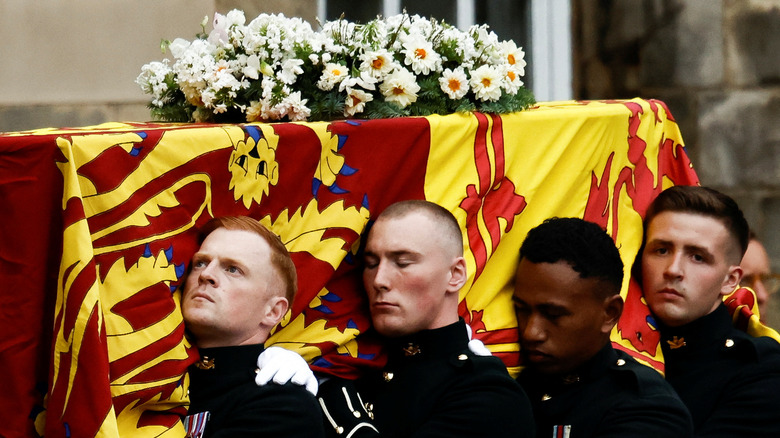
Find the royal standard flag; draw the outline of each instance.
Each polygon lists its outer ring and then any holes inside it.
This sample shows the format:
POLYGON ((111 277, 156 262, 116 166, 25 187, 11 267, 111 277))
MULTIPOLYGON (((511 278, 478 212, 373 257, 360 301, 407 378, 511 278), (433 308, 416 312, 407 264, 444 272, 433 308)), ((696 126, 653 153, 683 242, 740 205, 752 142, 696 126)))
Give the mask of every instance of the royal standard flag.
MULTIPOLYGON (((643 213, 655 195, 670 185, 699 183, 685 152, 679 130, 664 103, 638 99, 606 102, 553 102, 505 116, 475 113, 413 118, 305 123, 217 125, 199 124, 109 124, 77 129, 52 129, 0 135, 0 145, 21 142, 52 145, 62 180, 61 237, 52 247, 63 246, 54 289, 43 292, 54 311, 45 401, 26 407, 38 431, 53 436, 185 436, 187 368, 198 354, 185 335, 178 293, 196 245, 199 228, 212 217, 227 215, 251 216, 280 235, 291 253, 299 274, 299 292, 289 312, 267 342, 300 352, 318 373, 354 378, 363 368, 380 366, 384 356, 379 345, 362 335, 371 327, 361 280, 361 238, 373 219, 390 204, 405 199, 426 199, 450 209, 462 225, 469 278, 460 295, 460 315, 513 374, 520 370, 516 324, 511 298, 519 247, 527 231, 549 217, 577 216, 600 224, 616 240, 626 266, 630 267, 641 242, 643 213)), ((625 313, 612 335, 616 346, 661 369, 657 331, 637 287, 624 287, 625 313)), ((3 406, 11 406, 15 394, 3 395, 3 406)))

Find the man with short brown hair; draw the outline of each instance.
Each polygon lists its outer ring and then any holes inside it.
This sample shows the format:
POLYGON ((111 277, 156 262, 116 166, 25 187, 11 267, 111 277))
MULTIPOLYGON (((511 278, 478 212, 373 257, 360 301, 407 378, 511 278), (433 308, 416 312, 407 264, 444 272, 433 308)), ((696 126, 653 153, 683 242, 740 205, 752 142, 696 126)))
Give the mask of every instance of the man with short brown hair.
POLYGON ((249 217, 221 217, 210 220, 202 229, 200 248, 193 256, 189 273, 184 284, 181 305, 186 327, 195 339, 202 359, 190 368, 190 415, 184 424, 190 426, 190 437, 219 437, 262 436, 305 438, 323 436, 321 415, 315 399, 304 387, 295 384, 257 386, 255 382, 256 362, 271 331, 286 313, 293 299, 297 286, 295 267, 285 247, 276 235, 249 217))
POLYGON ((678 393, 692 414, 695 436, 757 436, 768 437, 780 436, 780 345, 773 339, 766 337, 753 337, 733 327, 731 315, 721 300, 737 287, 743 274, 740 262, 748 244, 748 225, 736 202, 726 195, 706 187, 674 186, 662 192, 651 204, 646 214, 644 241, 636 265, 640 269, 644 297, 658 324, 665 363, 666 378, 678 393))

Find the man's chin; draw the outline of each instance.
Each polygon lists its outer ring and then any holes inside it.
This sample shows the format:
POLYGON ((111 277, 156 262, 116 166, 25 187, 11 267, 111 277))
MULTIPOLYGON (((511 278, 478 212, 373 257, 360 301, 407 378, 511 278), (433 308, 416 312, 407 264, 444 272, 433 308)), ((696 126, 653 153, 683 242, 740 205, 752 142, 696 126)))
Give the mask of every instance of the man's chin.
POLYGON ((411 333, 408 326, 405 325, 396 321, 393 321, 388 318, 378 317, 373 322, 373 326, 378 333, 384 337, 393 338, 404 336, 411 333))
POLYGON ((563 367, 558 361, 548 355, 528 354, 522 354, 523 361, 523 365, 541 374, 556 374, 560 373, 563 367))

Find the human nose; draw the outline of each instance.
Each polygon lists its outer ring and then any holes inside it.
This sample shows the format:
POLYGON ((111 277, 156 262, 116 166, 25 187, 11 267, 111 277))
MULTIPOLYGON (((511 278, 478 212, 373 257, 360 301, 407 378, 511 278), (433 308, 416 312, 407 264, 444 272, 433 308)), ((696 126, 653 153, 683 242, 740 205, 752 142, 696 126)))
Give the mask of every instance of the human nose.
POLYGON ((201 269, 198 279, 200 283, 207 283, 213 286, 217 285, 218 278, 216 274, 216 270, 217 268, 216 263, 213 261, 207 264, 206 266, 201 269))
POLYGON ((543 322, 540 317, 533 315, 528 316, 528 317, 520 319, 519 324, 522 341, 529 343, 539 343, 545 341, 547 337, 546 330, 544 329, 543 322))
POLYGON ((667 258, 665 262, 666 264, 664 271, 664 276, 668 279, 677 279, 683 277, 682 260, 682 255, 678 253, 673 253, 671 257, 667 258))
POLYGON ((390 274, 388 264, 382 261, 379 261, 373 270, 373 274, 372 283, 373 288, 379 291, 389 290, 390 286, 390 274))

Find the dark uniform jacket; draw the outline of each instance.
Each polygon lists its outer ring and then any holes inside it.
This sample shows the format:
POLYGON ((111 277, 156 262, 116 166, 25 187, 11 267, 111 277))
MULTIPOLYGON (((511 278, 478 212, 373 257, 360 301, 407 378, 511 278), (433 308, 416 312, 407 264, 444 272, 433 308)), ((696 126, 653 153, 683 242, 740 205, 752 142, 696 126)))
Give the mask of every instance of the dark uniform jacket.
POLYGON ((688 407, 693 417, 696 436, 741 437, 780 437, 780 345, 775 340, 765 337, 753 337, 733 327, 731 317, 725 306, 721 305, 712 313, 684 326, 672 328, 661 326, 662 346, 666 367, 666 377, 688 407))
POLYGON ((188 414, 210 411, 210 416, 206 425, 204 437, 291 437, 309 438, 324 437, 321 412, 316 400, 304 387, 292 384, 280 385, 270 383, 262 387, 255 384, 256 360, 265 347, 261 345, 253 345, 200 349, 201 361, 189 368, 190 384, 189 393, 191 402, 188 414))
MULTIPOLYGON (((499 358, 477 356, 468 350, 468 338, 464 321, 459 322, 442 328, 423 331, 410 336, 388 340, 388 363, 381 371, 375 371, 355 382, 360 394, 359 401, 370 408, 373 428, 365 427, 356 431, 353 437, 467 437, 534 437, 532 413, 528 399, 518 384, 508 374, 505 366, 499 358)), ((331 398, 325 402, 332 411, 337 410, 337 398, 344 384, 332 381, 323 385, 322 397, 331 398)), ((335 422, 349 421, 349 417, 332 412, 335 422)), ((345 436, 353 425, 339 425, 348 431, 336 436, 345 436)), ((335 428, 327 426, 326 431, 333 432, 335 428)))
POLYGON ((518 380, 531 399, 539 438, 562 437, 580 438, 585 437, 646 437, 651 438, 690 437, 693 430, 690 415, 681 400, 658 372, 637 362, 626 353, 615 350, 609 342, 591 359, 576 371, 566 375, 544 375, 527 368, 519 375, 518 380))

